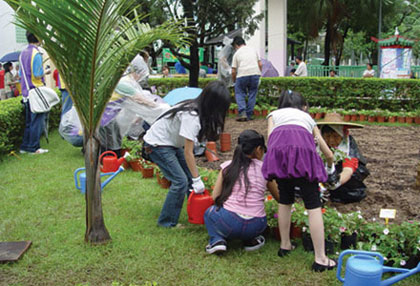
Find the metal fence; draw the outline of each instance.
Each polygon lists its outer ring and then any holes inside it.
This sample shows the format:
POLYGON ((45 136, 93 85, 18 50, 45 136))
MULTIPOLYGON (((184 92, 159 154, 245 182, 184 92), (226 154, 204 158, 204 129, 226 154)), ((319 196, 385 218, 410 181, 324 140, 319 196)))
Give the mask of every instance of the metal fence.
MULTIPOLYGON (((321 77, 328 77, 330 70, 334 70, 339 77, 362 77, 363 73, 367 66, 330 66, 316 65, 312 65, 308 64, 307 66, 308 72, 308 76, 321 77)), ((411 66, 411 69, 416 76, 418 79, 420 75, 420 66, 411 66)), ((377 75, 377 66, 373 66, 373 68, 377 75)))

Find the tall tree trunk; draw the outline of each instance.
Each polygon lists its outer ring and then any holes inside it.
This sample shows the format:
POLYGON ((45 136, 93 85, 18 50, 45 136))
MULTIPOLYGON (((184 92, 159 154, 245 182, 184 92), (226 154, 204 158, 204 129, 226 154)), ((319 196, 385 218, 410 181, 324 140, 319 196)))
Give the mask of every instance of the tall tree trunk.
POLYGON ((86 224, 85 241, 95 244, 105 243, 111 240, 111 238, 105 226, 103 215, 101 200, 101 186, 99 162, 98 157, 99 159, 100 146, 99 141, 96 136, 90 135, 85 135, 84 141, 86 176, 86 192, 85 196, 86 202, 86 224))
POLYGON ((198 44, 195 40, 190 46, 190 61, 189 86, 192 87, 198 87, 199 67, 199 63, 198 44))
POLYGON ((324 60, 323 65, 328 66, 329 66, 331 42, 331 24, 329 18, 326 25, 326 34, 324 44, 324 60))

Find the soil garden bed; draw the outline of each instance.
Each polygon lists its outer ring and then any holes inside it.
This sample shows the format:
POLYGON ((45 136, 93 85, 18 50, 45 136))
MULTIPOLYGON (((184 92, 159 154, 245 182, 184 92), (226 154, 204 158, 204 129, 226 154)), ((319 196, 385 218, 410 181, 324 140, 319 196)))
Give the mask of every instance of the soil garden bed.
MULTIPOLYGON (((420 145, 419 140, 420 126, 385 126, 369 125, 362 129, 352 129, 351 133, 355 138, 362 153, 368 161, 368 168, 372 174, 365 181, 368 188, 367 198, 358 203, 346 204, 328 203, 331 207, 335 207, 342 212, 361 211, 365 218, 369 219, 378 218, 380 208, 392 208, 397 210, 396 223, 412 219, 420 221, 420 191, 414 188, 417 165, 420 159, 420 145)), ((228 118, 224 130, 232 135, 232 151, 220 153, 220 145, 217 141, 219 162, 207 162, 205 157, 198 158, 198 166, 217 169, 222 161, 231 160, 238 136, 244 129, 255 129, 266 137, 267 131, 267 124, 264 118, 246 122, 237 122, 232 118, 228 118)))

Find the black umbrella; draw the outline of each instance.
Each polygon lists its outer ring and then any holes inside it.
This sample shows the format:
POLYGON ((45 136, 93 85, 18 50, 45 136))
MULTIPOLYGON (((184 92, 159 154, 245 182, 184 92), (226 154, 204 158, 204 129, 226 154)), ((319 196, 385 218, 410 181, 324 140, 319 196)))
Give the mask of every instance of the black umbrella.
POLYGON ((0 62, 15 62, 19 61, 19 57, 21 52, 19 51, 15 51, 17 52, 12 52, 5 55, 0 59, 0 62))

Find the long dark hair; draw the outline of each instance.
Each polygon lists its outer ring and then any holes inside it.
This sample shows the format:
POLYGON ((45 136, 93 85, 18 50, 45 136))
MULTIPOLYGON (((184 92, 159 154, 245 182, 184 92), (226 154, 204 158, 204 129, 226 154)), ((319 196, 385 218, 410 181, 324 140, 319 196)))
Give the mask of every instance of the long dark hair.
POLYGON ((195 100, 187 100, 182 102, 173 108, 167 111, 158 118, 159 119, 169 115, 170 118, 175 116, 180 111, 188 111, 192 113, 196 112, 200 119, 201 128, 198 135, 198 140, 202 141, 206 139, 213 141, 217 139, 224 128, 225 119, 231 100, 230 92, 222 81, 217 80, 209 83, 195 100))
POLYGON ((301 110, 304 111, 309 108, 309 106, 307 102, 303 96, 298 92, 297 92, 290 90, 283 90, 280 95, 278 105, 278 109, 285 108, 296 108, 301 110))
POLYGON ((5 73, 9 72, 11 73, 12 66, 13 66, 11 62, 7 62, 8 63, 4 64, 4 67, 5 73))
POLYGON ((230 197, 233 188, 236 182, 239 180, 239 186, 242 187, 242 183, 240 179, 243 174, 245 189, 245 198, 248 192, 249 186, 249 179, 247 175, 249 167, 252 161, 250 157, 258 146, 265 148, 265 141, 263 136, 254 130, 244 130, 240 135, 238 139, 238 143, 235 149, 232 161, 223 171, 223 177, 222 190, 220 195, 216 199, 215 204, 220 208, 226 200, 230 197))

